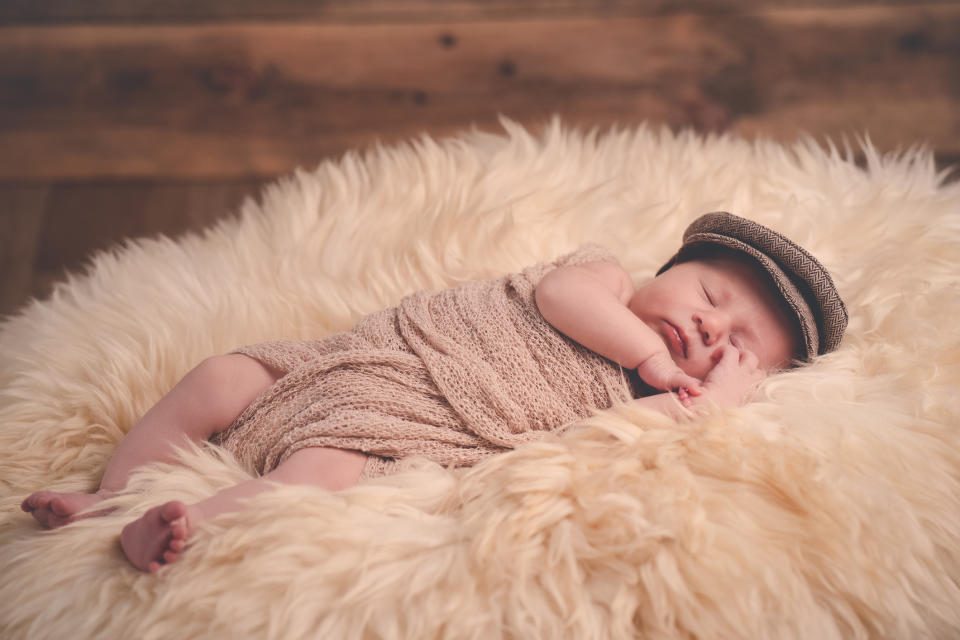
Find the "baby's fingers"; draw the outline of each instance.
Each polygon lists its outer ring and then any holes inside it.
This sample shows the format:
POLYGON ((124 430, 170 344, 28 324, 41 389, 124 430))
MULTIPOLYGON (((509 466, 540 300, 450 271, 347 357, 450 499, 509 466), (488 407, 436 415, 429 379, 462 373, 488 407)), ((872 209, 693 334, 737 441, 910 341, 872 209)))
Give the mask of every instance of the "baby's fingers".
POLYGON ((691 397, 686 388, 680 387, 677 392, 678 399, 683 406, 689 408, 692 406, 692 401, 691 397))
POLYGON ((727 364, 737 364, 740 360, 741 352, 735 347, 729 344, 722 347, 719 351, 713 354, 713 359, 715 364, 718 365, 722 363, 727 364))
POLYGON ((683 374, 675 388, 685 391, 691 395, 698 396, 703 393, 702 383, 699 379, 683 374))

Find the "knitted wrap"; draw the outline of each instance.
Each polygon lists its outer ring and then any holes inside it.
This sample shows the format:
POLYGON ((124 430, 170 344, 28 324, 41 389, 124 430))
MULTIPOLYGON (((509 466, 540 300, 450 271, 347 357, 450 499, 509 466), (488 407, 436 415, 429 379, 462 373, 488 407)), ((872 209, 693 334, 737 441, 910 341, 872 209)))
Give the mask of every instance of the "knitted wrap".
POLYGON ((364 317, 352 330, 314 341, 272 341, 236 350, 286 373, 247 407, 231 426, 211 439, 229 450, 245 465, 262 474, 273 469, 294 452, 305 447, 329 447, 357 450, 370 454, 362 479, 395 471, 396 461, 411 456, 422 456, 447 466, 471 466, 485 457, 527 443, 596 411, 633 398, 641 387, 635 376, 556 331, 540 314, 534 300, 535 284, 556 266, 615 259, 606 248, 586 244, 572 253, 495 280, 476 281, 436 292, 418 292, 403 299, 399 305, 364 317))

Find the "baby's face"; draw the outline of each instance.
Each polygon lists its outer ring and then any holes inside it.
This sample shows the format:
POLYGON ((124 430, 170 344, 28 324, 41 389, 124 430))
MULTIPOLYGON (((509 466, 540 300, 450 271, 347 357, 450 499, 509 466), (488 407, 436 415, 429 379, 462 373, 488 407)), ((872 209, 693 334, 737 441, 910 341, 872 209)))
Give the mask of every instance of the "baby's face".
POLYGON ((788 366, 799 346, 793 321, 759 266, 748 260, 717 256, 704 261, 696 260, 677 264, 636 290, 629 303, 629 308, 663 339, 673 359, 685 373, 702 380, 713 367, 723 344, 732 344, 742 351, 751 351, 757 356, 761 368, 769 370, 788 366))

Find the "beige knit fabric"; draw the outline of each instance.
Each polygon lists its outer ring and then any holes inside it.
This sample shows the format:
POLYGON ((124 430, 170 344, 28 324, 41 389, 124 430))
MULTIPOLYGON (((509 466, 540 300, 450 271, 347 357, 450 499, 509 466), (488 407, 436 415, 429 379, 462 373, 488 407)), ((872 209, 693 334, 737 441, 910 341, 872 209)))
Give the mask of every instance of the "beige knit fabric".
POLYGON ((641 385, 635 376, 556 331, 540 315, 533 297, 536 282, 556 266, 614 258, 607 248, 590 244, 549 263, 542 263, 496 280, 472 282, 437 292, 419 292, 404 298, 398 306, 364 317, 353 330, 316 341, 275 341, 245 347, 237 351, 287 373, 261 395, 225 431, 212 438, 256 472, 267 473, 300 448, 321 446, 357 450, 371 454, 361 479, 395 472, 397 461, 416 454, 448 466, 470 466, 485 457, 523 444, 598 410, 635 396, 641 385))

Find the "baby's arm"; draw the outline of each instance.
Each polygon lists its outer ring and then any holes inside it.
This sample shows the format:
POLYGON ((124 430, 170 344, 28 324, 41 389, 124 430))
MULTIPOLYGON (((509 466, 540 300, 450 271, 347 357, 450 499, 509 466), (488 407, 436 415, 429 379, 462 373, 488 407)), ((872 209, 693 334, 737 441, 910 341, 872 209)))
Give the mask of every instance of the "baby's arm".
POLYGON ((559 267, 546 275, 536 286, 535 300, 542 315, 552 326, 580 344, 628 369, 636 369, 646 383, 661 390, 669 390, 683 387, 693 394, 698 393, 700 381, 684 373, 673 361, 663 341, 626 306, 635 291, 627 272, 616 263, 608 261, 596 261, 577 265, 559 267))

